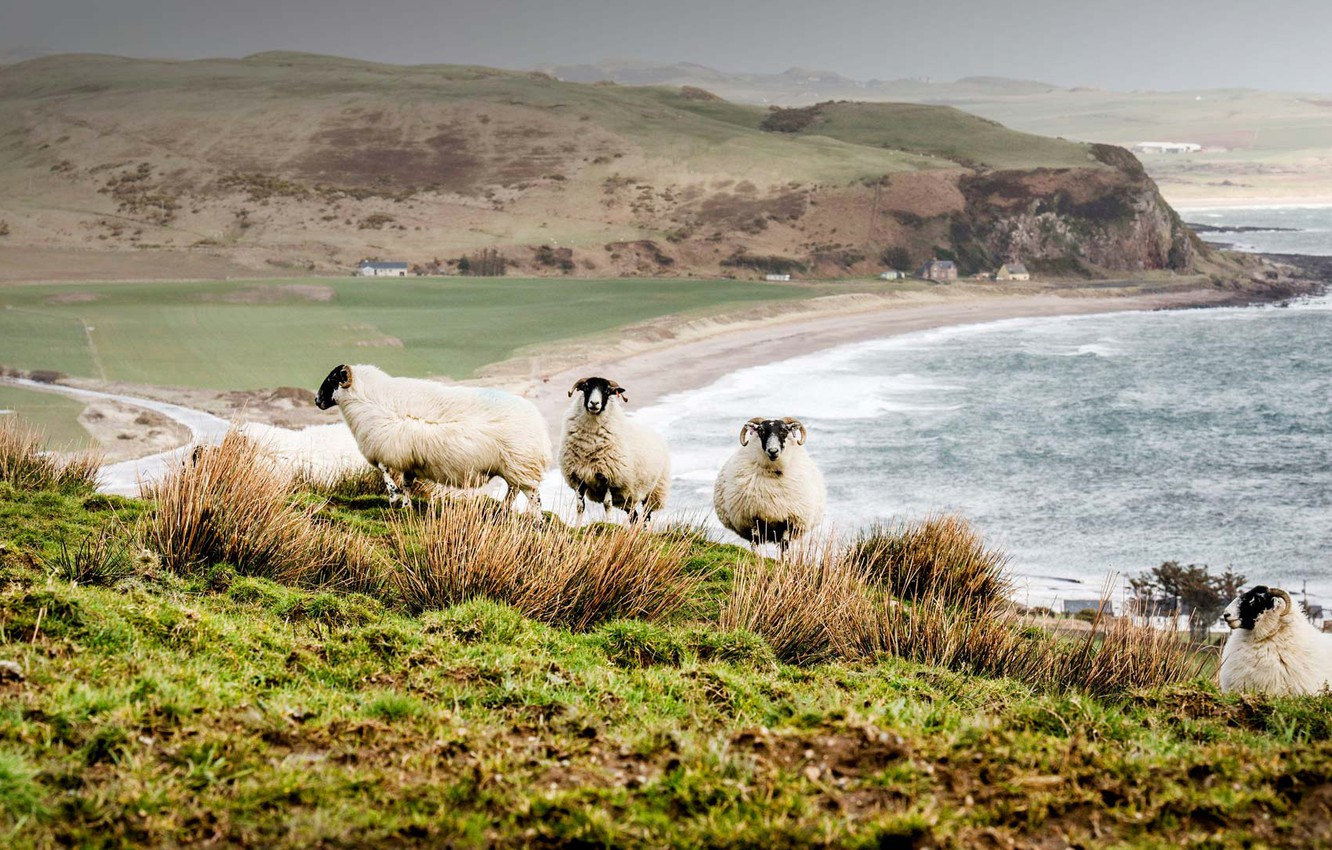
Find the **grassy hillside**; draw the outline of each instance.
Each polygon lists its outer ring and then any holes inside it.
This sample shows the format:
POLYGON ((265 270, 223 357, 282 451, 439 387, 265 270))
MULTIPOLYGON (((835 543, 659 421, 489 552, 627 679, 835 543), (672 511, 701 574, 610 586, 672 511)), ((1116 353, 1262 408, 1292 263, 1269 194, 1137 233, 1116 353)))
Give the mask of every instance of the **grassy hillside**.
POLYGON ((779 566, 683 532, 644 533, 601 526, 580 532, 497 517, 491 508, 454 503, 435 516, 401 517, 354 485, 316 496, 268 478, 238 446, 204 459, 145 502, 92 495, 80 469, 63 476, 0 431, 0 656, 20 669, 0 674, 0 833, 9 847, 170 846, 196 842, 277 847, 389 844, 400 846, 1051 846, 1325 846, 1332 822, 1332 704, 1327 697, 1294 699, 1224 696, 1181 659, 1175 639, 1052 638, 1022 625, 975 591, 996 578, 994 559, 954 525, 923 526, 880 541, 916 554, 914 572, 877 571, 874 587, 843 558, 779 566), (855 649, 857 628, 914 639, 855 649), (1058 670, 1017 663, 1043 658, 1058 670))
MULTIPOLYGON (((539 274, 684 276, 758 273, 751 258, 792 260, 815 277, 870 273, 882 267, 884 248, 900 247, 915 264, 951 248, 948 217, 967 216, 957 185, 959 176, 975 170, 1069 169, 1064 182, 1076 185, 1085 173, 1107 175, 1142 196, 1139 207, 1159 206, 1153 186, 1111 166, 1088 145, 1023 134, 945 106, 828 103, 815 119, 788 133, 766 108, 728 103, 700 89, 635 88, 560 82, 543 74, 454 66, 389 66, 328 57, 273 52, 241 60, 151 61, 99 56, 54 56, 0 68, 0 218, 9 228, 0 245, 37 251, 80 248, 115 257, 127 251, 156 253, 164 263, 229 264, 289 271, 344 271, 364 257, 451 261, 483 247, 499 247, 516 270, 539 274)), ((1160 218, 1138 229, 1156 236, 1160 218)), ((1113 267, 1136 270, 1135 258, 1113 267)), ((1069 187, 1049 186, 1051 198, 1069 187)))
POLYGON ((799 107, 835 100, 908 103, 950 106, 1018 130, 1045 136, 1129 146, 1142 141, 1191 141, 1211 149, 1201 154, 1143 156, 1144 163, 1172 204, 1216 197, 1270 199, 1332 196, 1332 100, 1328 93, 1259 91, 1250 89, 1215 89, 1191 91, 1113 91, 1090 88, 1065 88, 1041 82, 993 78, 968 78, 949 83, 918 80, 856 81, 828 72, 793 69, 781 74, 730 74, 695 65, 619 67, 609 64, 552 69, 559 78, 584 81, 615 80, 626 84, 703 87, 732 101, 799 107))
POLYGON ((334 364, 372 361, 393 372, 469 378, 479 367, 506 359, 522 347, 617 332, 621 327, 666 315, 703 315, 727 312, 749 304, 770 304, 840 291, 833 286, 799 287, 744 281, 555 280, 415 277, 404 279, 323 278, 304 281, 186 282, 101 285, 73 284, 14 285, 0 289, 0 364, 23 369, 52 369, 79 376, 110 380, 220 389, 249 389, 290 385, 314 387, 334 364))

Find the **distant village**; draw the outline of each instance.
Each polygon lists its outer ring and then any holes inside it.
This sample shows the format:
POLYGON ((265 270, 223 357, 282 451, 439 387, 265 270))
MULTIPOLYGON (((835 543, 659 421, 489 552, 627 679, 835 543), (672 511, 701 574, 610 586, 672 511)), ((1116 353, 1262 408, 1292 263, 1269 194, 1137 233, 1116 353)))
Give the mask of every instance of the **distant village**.
MULTIPOLYGON (((402 261, 361 260, 352 276, 372 277, 436 276, 440 275, 478 273, 460 265, 455 271, 450 271, 447 263, 436 260, 426 264, 412 264, 402 261)), ((935 282, 959 280, 958 264, 950 260, 936 259, 923 263, 914 274, 897 269, 886 270, 878 275, 879 279, 889 281, 913 278, 935 282)), ((993 272, 983 272, 970 276, 974 280, 1011 281, 1026 281, 1031 279, 1031 275, 1024 263, 1014 261, 1003 264, 993 272)), ((789 273, 765 275, 765 280, 774 282, 791 281, 793 276, 789 273)), ((483 274, 494 274, 503 275, 502 265, 496 270, 479 272, 483 274)))

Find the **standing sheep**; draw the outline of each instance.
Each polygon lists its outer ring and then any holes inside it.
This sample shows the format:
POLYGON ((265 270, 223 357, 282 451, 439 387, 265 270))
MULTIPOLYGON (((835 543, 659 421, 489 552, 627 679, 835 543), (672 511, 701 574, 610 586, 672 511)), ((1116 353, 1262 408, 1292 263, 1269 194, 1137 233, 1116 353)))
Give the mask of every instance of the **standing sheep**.
POLYGON ((599 377, 587 377, 576 382, 569 392, 572 402, 563 422, 560 466, 566 482, 578 494, 577 513, 581 523, 588 495, 608 510, 613 506, 626 510, 632 523, 640 517, 650 520, 653 513, 665 504, 670 484, 670 463, 668 445, 658 433, 644 425, 629 420, 623 409, 627 401, 626 390, 613 381, 599 377))
POLYGON ((372 365, 340 365, 331 371, 317 392, 316 404, 323 411, 337 404, 365 459, 382 471, 392 505, 403 499, 410 506, 410 491, 418 477, 450 487, 467 488, 483 486, 494 477, 502 478, 509 485, 504 502, 509 508, 520 489, 528 498, 530 511, 540 512, 539 485, 551 459, 551 446, 545 421, 532 402, 497 390, 445 386, 426 380, 392 377, 372 365), (401 489, 395 479, 395 475, 403 477, 401 489))
POLYGON ((1232 630, 1225 643, 1220 666, 1220 687, 1225 692, 1242 690, 1279 695, 1316 694, 1332 685, 1332 637, 1319 632, 1296 607, 1287 592, 1281 589, 1256 586, 1230 603, 1223 616, 1232 630))
POLYGON ((784 555, 791 541, 803 534, 821 520, 826 504, 826 493, 822 475, 804 449, 807 433, 804 425, 794 418, 770 419, 755 417, 743 425, 740 434, 740 447, 722 467, 714 486, 714 505, 718 516, 725 527, 754 544, 776 542, 784 555))

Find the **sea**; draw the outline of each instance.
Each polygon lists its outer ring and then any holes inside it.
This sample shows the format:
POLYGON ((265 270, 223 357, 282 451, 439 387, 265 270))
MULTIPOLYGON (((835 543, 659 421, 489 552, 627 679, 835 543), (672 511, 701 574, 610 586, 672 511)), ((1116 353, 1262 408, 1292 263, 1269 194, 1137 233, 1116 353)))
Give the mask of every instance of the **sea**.
MULTIPOLYGON (((712 486, 718 468, 738 445, 739 425, 752 416, 797 416, 808 426, 807 450, 826 475, 830 531, 846 535, 875 523, 899 523, 950 511, 965 516, 990 544, 1008 554, 1020 601, 1044 605, 1123 592, 1125 580, 1167 560, 1234 569, 1253 582, 1281 586, 1332 606, 1332 296, 1280 305, 1011 320, 933 330, 855 344, 735 372, 706 387, 665 397, 637 415, 669 436, 674 466, 670 516, 718 525, 711 514, 712 486)), ((1332 207, 1184 210, 1184 219, 1222 226, 1294 228, 1206 235, 1254 251, 1332 255, 1332 207)))

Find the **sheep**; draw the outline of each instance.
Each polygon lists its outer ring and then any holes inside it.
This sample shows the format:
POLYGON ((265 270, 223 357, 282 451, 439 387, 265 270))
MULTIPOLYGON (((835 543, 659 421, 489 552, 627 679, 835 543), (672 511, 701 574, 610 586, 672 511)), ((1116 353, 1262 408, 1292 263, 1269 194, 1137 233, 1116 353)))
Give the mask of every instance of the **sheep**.
POLYGON ((1222 615, 1232 630, 1225 643, 1220 666, 1220 684, 1222 692, 1251 691, 1279 695, 1315 694, 1332 686, 1332 637, 1320 633, 1293 603, 1289 594, 1281 589, 1256 586, 1231 602, 1222 615))
POLYGON ((481 487, 497 476, 509 486, 503 503, 508 510, 520 490, 527 496, 530 512, 540 514, 539 484, 551 460, 551 444, 545 420, 532 402, 497 390, 445 386, 431 381, 390 376, 374 365, 341 365, 332 370, 317 391, 316 404, 323 411, 337 404, 364 458, 382 472, 391 504, 411 505, 410 492, 418 478, 455 488, 481 487), (401 488, 394 474, 402 476, 401 488))
POLYGON ((775 541, 784 556, 791 541, 820 522, 826 506, 826 492, 822 475, 803 448, 808 434, 803 424, 794 418, 766 419, 755 417, 744 424, 740 433, 740 448, 725 463, 717 477, 714 489, 714 508, 723 525, 753 545, 775 541))
POLYGON ((577 494, 577 515, 581 524, 589 495, 609 511, 612 506, 626 510, 631 524, 641 517, 649 521, 654 511, 664 506, 670 488, 670 463, 668 445, 657 432, 642 424, 629 420, 622 407, 628 402, 625 388, 605 378, 589 377, 578 380, 569 391, 569 397, 579 396, 571 404, 563 422, 560 465, 565 481, 577 494))
POLYGON ((355 438, 345 424, 314 426, 301 430, 286 429, 257 422, 246 422, 233 427, 236 432, 254 443, 263 455, 274 462, 275 467, 293 478, 300 477, 315 483, 330 484, 345 476, 372 469, 358 448, 355 438))

